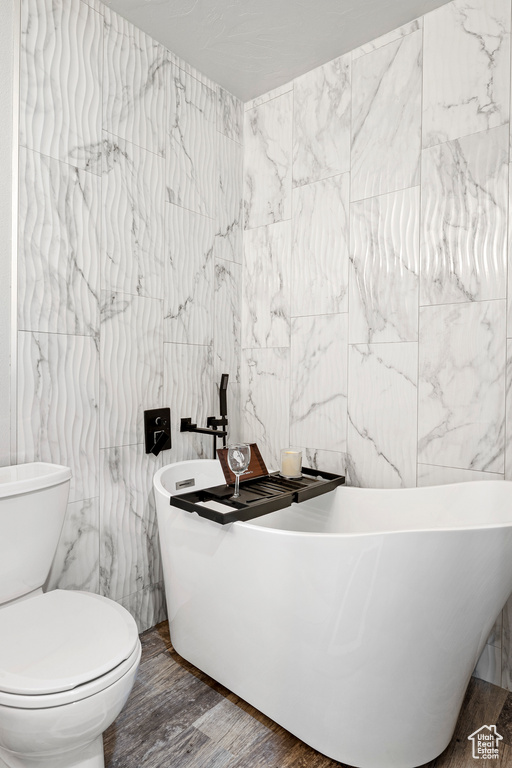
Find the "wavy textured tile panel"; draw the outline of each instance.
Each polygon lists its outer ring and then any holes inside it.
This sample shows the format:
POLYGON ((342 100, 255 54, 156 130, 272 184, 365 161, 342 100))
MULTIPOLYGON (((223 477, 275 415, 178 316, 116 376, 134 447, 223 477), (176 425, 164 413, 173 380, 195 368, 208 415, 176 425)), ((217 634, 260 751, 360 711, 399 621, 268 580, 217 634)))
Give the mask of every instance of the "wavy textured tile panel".
POLYGON ((20 152, 19 197, 18 322, 18 329, 97 336, 99 332, 99 270, 101 199, 101 185, 98 177, 21 147, 20 152))
POLYGON ((241 312, 240 303, 242 279, 242 266, 228 261, 216 260, 215 265, 214 331, 214 365, 216 378, 220 378, 219 374, 229 373, 231 383, 239 383, 240 378, 241 322, 241 312))
POLYGON ((191 433, 180 433, 181 418, 189 418, 199 426, 206 426, 207 417, 218 413, 218 399, 214 396, 215 388, 212 347, 207 346, 165 343, 164 347, 165 381, 164 401, 171 409, 173 443, 172 448, 168 453, 168 462, 199 458, 213 458, 213 438, 191 433))
POLYGON ((344 174, 309 185, 293 189, 291 315, 297 316, 346 312, 348 308, 349 221, 350 174, 344 174))
POLYGON ((421 292, 420 304, 437 304, 501 298, 506 297, 508 183, 508 125, 433 147, 423 152, 422 165, 421 292))
POLYGON ((163 405, 163 366, 162 353, 163 337, 162 322, 163 310, 162 301, 102 291, 100 354, 101 378, 101 399, 100 404, 101 420, 100 447, 104 448, 144 442, 143 411, 163 405))
POLYGON ((167 201, 210 217, 215 217, 217 209, 217 169, 216 154, 217 142, 216 119, 216 93, 193 77, 177 67, 173 67, 169 95, 167 187, 167 201))
POLYGON ((94 498, 72 503, 68 505, 63 527, 49 576, 48 589, 71 589, 82 590, 99 593, 99 562, 100 540, 99 509, 99 498, 94 498))
POLYGON ((69 466, 72 471, 70 502, 98 496, 98 387, 99 369, 98 352, 93 337, 20 332, 18 336, 18 407, 17 414, 18 448, 17 461, 21 463, 40 460, 69 466))
POLYGON ((347 475, 351 485, 367 487, 410 487, 416 485, 417 395, 417 366, 418 344, 409 342, 365 345, 353 345, 349 347, 349 375, 347 475))
POLYGON ((166 113, 166 92, 168 88, 168 73, 170 65, 166 49, 106 6, 105 13, 104 76, 103 87, 103 126, 107 131, 160 155, 165 155, 166 139, 165 127, 166 113))
POLYGON ((217 130, 225 136, 241 144, 243 140, 243 103, 230 93, 219 86, 217 89, 217 130))
POLYGON ((148 297, 163 298, 165 224, 165 159, 123 140, 106 136, 103 145, 103 172, 102 181, 103 203, 102 274, 102 288, 148 297))
POLYGON ((502 300, 424 307, 420 308, 418 427, 419 431, 418 458, 422 463, 500 473, 504 472, 506 331, 506 302, 502 300))
POLYGON ((346 451, 347 413, 347 366, 348 314, 293 318, 291 330, 290 402, 290 444, 295 445, 311 445, 321 449, 342 452, 346 451))
POLYGON ((294 80, 293 129, 293 184, 297 186, 309 183, 350 170, 351 116, 351 54, 346 54, 294 80))
POLYGON ((510 30, 511 10, 509 0, 455 0, 426 15, 424 21, 424 57, 423 122, 423 146, 430 146, 504 124, 509 120, 510 76, 510 30))
POLYGON ((421 141, 422 37, 423 33, 419 30, 357 59, 352 66, 352 115, 351 200, 357 200, 417 185, 419 181, 421 141))
POLYGON ((289 392, 290 372, 290 350, 286 348, 276 349, 255 349, 242 351, 242 373, 241 392, 242 414, 242 432, 244 441, 257 443, 269 471, 279 470, 280 466, 280 450, 289 445, 289 414, 290 396, 289 392))
POLYGON ((243 231, 242 220, 243 200, 242 196, 243 156, 243 148, 235 142, 218 133, 217 142, 218 174, 218 202, 215 237, 215 254, 217 258, 227 259, 238 262, 242 262, 242 237, 243 231))
POLYGON ((248 229, 289 219, 291 215, 292 150, 293 92, 288 92, 245 112, 244 119, 244 227, 248 229))
POLYGON ((99 0, 82 0, 82 2, 84 2, 99 13, 103 15, 105 7, 104 3, 99 0))
POLYGON ((118 601, 121 605, 129 611, 136 621, 139 633, 143 632, 147 629, 151 628, 167 618, 164 583, 162 583, 152 585, 140 591, 118 601))
POLYGON ((56 3, 49 0, 23 0, 21 8, 20 97, 20 144, 56 159, 64 160, 86 170, 101 141, 101 92, 103 25, 101 15, 79 0, 56 3))
POLYGON ((419 252, 420 192, 418 187, 364 200, 351 205, 350 310, 349 343, 365 343, 407 341, 416 341, 418 337, 419 252))
POLYGON ((166 210, 167 245, 168 251, 166 262, 164 332, 166 341, 183 343, 210 345, 213 341, 214 233, 214 222, 206 217, 174 205, 165 204, 166 210))
POLYGON ((290 346, 290 293, 291 279, 290 246, 291 226, 290 222, 281 222, 277 224, 246 231, 244 237, 244 272, 242 306, 242 348, 281 347, 290 346))
POLYGON ((152 484, 155 471, 163 466, 164 456, 155 457, 145 453, 144 444, 105 449, 100 451, 101 492, 100 503, 101 536, 100 557, 100 588, 103 595, 118 600, 162 580, 162 574, 155 506, 152 484))

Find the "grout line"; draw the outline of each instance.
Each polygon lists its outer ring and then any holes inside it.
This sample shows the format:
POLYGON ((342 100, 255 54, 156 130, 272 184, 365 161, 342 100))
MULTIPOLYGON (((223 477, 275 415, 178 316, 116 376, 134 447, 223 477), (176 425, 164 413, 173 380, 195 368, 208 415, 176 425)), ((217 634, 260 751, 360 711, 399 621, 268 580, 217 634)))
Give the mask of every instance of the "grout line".
POLYGON ((423 110, 424 88, 425 69, 424 62, 425 40, 424 29, 425 25, 422 22, 421 33, 421 61, 422 65, 421 80, 420 121, 419 171, 418 214, 418 231, 417 240, 418 268, 417 291, 417 325, 416 332, 417 338, 416 342, 417 360, 416 403, 416 485, 418 488, 419 462, 419 433, 420 391, 420 317, 421 315, 420 306, 422 268, 422 235, 421 237, 423 219, 422 210, 422 185, 423 179, 422 175, 423 155, 423 110))
POLYGON ((12 177, 11 181, 12 193, 12 225, 11 232, 12 244, 11 261, 10 356, 10 458, 11 463, 17 463, 18 457, 17 411, 18 407, 18 253, 19 183, 19 133, 20 111, 21 27, 21 0, 14 0, 12 24, 13 44, 12 101, 12 177))

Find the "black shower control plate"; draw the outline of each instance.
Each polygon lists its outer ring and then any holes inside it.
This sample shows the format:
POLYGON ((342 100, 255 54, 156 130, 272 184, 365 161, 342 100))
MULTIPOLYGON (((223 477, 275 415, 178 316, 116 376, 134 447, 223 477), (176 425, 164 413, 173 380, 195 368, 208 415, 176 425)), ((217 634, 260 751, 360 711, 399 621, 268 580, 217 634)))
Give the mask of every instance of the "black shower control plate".
POLYGON ((170 409, 163 407, 144 411, 145 453, 151 453, 153 448, 163 433, 168 433, 168 440, 160 447, 158 452, 172 448, 171 434, 170 409))

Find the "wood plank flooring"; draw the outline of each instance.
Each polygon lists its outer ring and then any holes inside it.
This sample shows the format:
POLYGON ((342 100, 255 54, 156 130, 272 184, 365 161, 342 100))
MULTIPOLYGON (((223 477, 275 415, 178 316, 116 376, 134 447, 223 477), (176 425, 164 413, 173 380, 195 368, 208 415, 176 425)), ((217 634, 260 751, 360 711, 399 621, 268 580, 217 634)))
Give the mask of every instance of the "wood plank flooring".
MULTIPOLYGON (((342 764, 319 754, 235 695, 181 658, 174 650, 170 641, 167 621, 141 635, 143 653, 139 674, 129 701, 116 721, 104 734, 105 768, 340 768, 342 764)), ((478 768, 480 761, 474 760, 468 735, 484 724, 495 724, 503 739, 500 745, 500 759, 481 763, 502 768, 512 768, 512 695, 500 688, 473 678, 468 689, 454 737, 445 752, 423 768, 478 768)))

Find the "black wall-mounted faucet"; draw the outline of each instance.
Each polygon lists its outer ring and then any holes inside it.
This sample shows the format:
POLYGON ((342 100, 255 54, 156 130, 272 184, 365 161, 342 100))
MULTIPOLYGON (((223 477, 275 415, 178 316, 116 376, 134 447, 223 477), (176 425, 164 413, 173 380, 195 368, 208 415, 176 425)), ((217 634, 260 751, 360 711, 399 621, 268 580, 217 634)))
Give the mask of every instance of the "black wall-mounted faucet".
MULTIPOLYGON (((222 374, 219 389, 219 402, 220 420, 212 416, 207 418, 207 426, 216 429, 219 427, 227 427, 228 423, 227 414, 227 387, 229 378, 229 374, 222 374)), ((227 448, 227 431, 223 431, 222 435, 223 439, 223 447, 227 448)))
POLYGON ((197 424, 193 423, 191 418, 181 418, 180 432, 191 432, 213 436, 213 459, 217 458, 216 453, 216 447, 217 438, 223 438, 223 448, 227 445, 227 429, 218 429, 218 427, 222 427, 226 428, 228 424, 227 413, 227 387, 229 378, 229 374, 222 374, 219 391, 220 409, 221 417, 218 419, 212 416, 207 418, 207 428, 197 427, 197 424))

